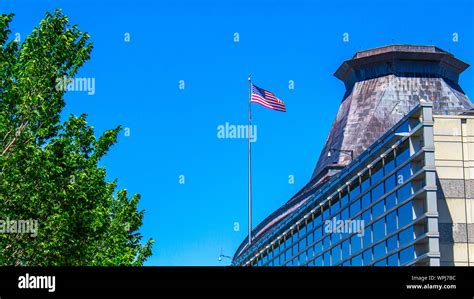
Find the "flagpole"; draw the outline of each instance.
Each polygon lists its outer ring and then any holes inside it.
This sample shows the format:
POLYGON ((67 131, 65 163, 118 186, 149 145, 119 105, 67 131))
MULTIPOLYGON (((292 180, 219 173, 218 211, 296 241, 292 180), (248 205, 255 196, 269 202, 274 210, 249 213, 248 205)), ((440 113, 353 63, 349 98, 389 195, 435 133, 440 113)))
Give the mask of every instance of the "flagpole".
POLYGON ((252 91, 251 74, 249 74, 248 79, 248 97, 249 95, 248 104, 248 129, 247 133, 248 137, 248 245, 250 246, 252 242, 252 189, 251 166, 251 131, 251 97, 252 91))

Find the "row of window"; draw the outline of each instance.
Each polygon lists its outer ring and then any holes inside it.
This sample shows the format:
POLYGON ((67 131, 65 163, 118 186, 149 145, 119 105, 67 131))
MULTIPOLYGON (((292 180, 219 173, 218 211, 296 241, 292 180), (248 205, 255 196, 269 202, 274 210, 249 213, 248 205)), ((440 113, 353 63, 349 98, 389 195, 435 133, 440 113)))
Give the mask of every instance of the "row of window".
MULTIPOLYGON (((410 246, 400 251, 394 253, 385 258, 381 259, 375 263, 372 263, 374 253, 368 250, 361 254, 359 254, 339 265, 346 266, 362 266, 366 265, 381 266, 398 266, 403 265, 411 261, 416 258, 415 253, 414 246, 410 246)), ((330 262, 325 265, 324 258, 331 261, 331 256, 326 256, 321 256, 313 260, 306 265, 311 266, 326 266, 335 265, 330 262)), ((288 262, 287 266, 298 266, 296 258, 289 263, 288 262)))
MULTIPOLYGON (((401 206, 397 206, 413 194, 412 185, 410 181, 393 193, 380 200, 386 193, 405 183, 412 175, 411 164, 407 163, 394 173, 382 180, 387 175, 410 158, 407 141, 397 149, 396 155, 393 153, 380 160, 372 169, 371 176, 363 175, 358 184, 352 184, 348 192, 342 195, 339 200, 332 202, 330 206, 322 207, 323 211, 308 222, 294 231, 293 235, 268 252, 264 257, 259 259, 256 265, 303 265, 310 259, 309 265, 335 265, 352 256, 354 257, 343 263, 357 265, 359 257, 364 264, 371 262, 390 253, 396 237, 397 248, 413 241, 413 234, 406 230, 374 246, 372 245, 399 229, 413 222, 412 203, 408 202, 401 206), (349 220, 364 224, 358 232, 343 230, 328 233, 326 227, 328 223, 326 220, 349 220)), ((400 257, 397 253, 397 263, 407 255, 400 257)), ((391 257, 391 265, 395 257, 391 257)), ((387 257, 385 264, 389 264, 387 257)))
POLYGON ((334 238, 339 233, 332 233, 327 235, 319 241, 313 244, 310 237, 301 239, 298 243, 294 243, 281 254, 276 250, 271 251, 262 259, 256 265, 283 265, 292 258, 297 261, 298 264, 302 264, 311 259, 321 254, 333 256, 333 261, 330 265, 335 265, 341 261, 359 253, 374 250, 374 259, 377 259, 399 247, 408 244, 414 240, 413 226, 400 232, 381 242, 385 237, 391 235, 412 222, 411 217, 407 217, 412 211, 412 202, 410 201, 405 204, 374 223, 364 228, 361 233, 357 233, 346 239, 341 242, 339 237, 334 238), (405 219, 404 222, 400 222, 396 219, 405 219), (303 251, 298 257, 297 255, 302 251, 303 251))

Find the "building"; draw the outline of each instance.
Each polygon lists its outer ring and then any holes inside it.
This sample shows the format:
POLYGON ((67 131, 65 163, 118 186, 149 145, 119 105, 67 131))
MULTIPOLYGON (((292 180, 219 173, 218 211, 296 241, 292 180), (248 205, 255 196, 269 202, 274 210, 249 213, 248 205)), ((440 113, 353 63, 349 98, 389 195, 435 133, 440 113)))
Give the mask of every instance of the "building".
POLYGON ((254 228, 252 244, 248 244, 247 239, 238 247, 232 265, 279 266, 344 266, 373 265, 377 266, 420 265, 474 265, 474 119, 473 106, 458 83, 459 75, 469 66, 451 54, 432 46, 393 45, 359 52, 351 59, 344 62, 334 75, 345 83, 346 91, 337 114, 310 181, 286 203, 254 228))

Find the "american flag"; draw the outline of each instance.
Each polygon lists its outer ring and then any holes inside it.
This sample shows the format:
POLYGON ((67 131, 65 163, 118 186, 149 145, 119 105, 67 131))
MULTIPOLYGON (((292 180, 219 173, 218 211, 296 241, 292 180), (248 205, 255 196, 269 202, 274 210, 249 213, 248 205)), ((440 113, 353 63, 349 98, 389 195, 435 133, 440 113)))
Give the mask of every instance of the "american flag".
POLYGON ((257 103, 263 106, 273 110, 284 112, 286 112, 286 108, 284 102, 279 99, 271 92, 258 87, 252 84, 251 102, 257 103))

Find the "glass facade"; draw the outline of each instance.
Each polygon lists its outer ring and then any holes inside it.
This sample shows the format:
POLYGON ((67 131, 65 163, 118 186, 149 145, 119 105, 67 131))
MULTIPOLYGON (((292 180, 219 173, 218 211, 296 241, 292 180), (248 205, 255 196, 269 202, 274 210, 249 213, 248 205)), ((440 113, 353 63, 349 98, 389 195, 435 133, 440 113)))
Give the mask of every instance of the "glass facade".
POLYGON ((341 171, 339 175, 312 192, 312 200, 296 211, 263 239, 256 243, 239 257, 234 264, 257 266, 396 266, 417 264, 422 265, 434 264, 429 258, 436 256, 430 246, 436 247, 437 238, 426 241, 430 235, 429 226, 428 208, 433 209, 431 205, 435 191, 431 190, 431 176, 427 174, 427 160, 432 158, 426 146, 425 134, 431 132, 424 127, 422 108, 417 108, 375 144, 349 165, 341 171))

